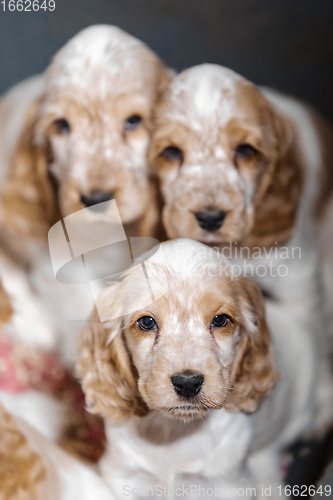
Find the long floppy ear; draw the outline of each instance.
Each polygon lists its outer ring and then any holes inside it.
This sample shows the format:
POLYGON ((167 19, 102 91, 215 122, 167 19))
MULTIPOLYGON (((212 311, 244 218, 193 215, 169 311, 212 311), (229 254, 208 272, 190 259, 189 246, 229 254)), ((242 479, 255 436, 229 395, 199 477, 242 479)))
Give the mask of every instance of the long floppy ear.
POLYGON ((151 135, 153 134, 155 126, 156 112, 163 97, 167 91, 172 80, 175 74, 173 70, 164 65, 163 61, 157 60, 157 78, 155 88, 155 94, 152 101, 152 105, 149 119, 148 123, 148 127, 151 135))
POLYGON ((291 238, 297 221, 298 211, 304 184, 304 163, 293 124, 280 114, 271 104, 269 110, 270 133, 275 139, 277 146, 276 157, 272 165, 272 169, 266 173, 265 180, 262 184, 255 208, 255 224, 246 244, 250 246, 272 246, 277 243, 284 244, 291 238))
POLYGON ((2 224, 12 233, 35 238, 46 237, 49 229, 59 218, 54 187, 48 172, 49 149, 47 144, 41 145, 36 144, 35 137, 36 128, 40 117, 40 113, 43 97, 41 96, 32 102, 26 114, 24 123, 18 141, 10 159, 10 163, 7 176, 2 187, 1 200, 3 214, 2 224))
MULTIPOLYGON (((82 332, 79 352, 79 356, 76 367, 78 376, 81 380, 87 403, 90 411, 115 420, 125 420, 134 415, 143 417, 149 411, 138 392, 137 383, 137 375, 128 351, 123 333, 123 320, 120 316, 107 322, 107 327, 100 322, 96 309, 92 315, 86 329, 82 332)), ((108 293, 108 301, 116 301, 117 284, 113 284, 104 292, 108 293)))
POLYGON ((160 73, 159 85, 157 94, 157 98, 154 104, 158 104, 160 100, 164 95, 168 89, 171 82, 174 77, 175 77, 176 73, 173 69, 164 66, 162 71, 160 73))
POLYGON ((255 411, 266 394, 274 388, 278 380, 279 376, 276 365, 274 355, 273 345, 270 333, 266 323, 264 302, 260 288, 253 281, 246 278, 242 278, 238 283, 238 298, 242 316, 242 326, 239 343, 236 348, 236 356, 232 371, 232 385, 233 389, 230 394, 230 402, 233 408, 242 410, 246 412, 251 412, 255 411))

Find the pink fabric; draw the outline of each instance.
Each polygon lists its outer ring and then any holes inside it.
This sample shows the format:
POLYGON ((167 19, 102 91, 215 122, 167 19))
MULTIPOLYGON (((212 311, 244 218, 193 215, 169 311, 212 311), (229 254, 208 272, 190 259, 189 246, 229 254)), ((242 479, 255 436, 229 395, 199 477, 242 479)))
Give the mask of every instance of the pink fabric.
POLYGON ((64 368, 60 364, 56 354, 48 352, 38 352, 24 345, 19 341, 9 339, 2 330, 0 333, 0 389, 5 390, 11 393, 17 393, 32 389, 36 389, 54 394, 59 384, 66 375, 64 368))
POLYGON ((68 431, 64 436, 65 446, 68 441, 75 442, 75 452, 91 462, 97 462, 103 453, 106 441, 102 419, 87 412, 85 408, 85 397, 80 385, 71 373, 62 366, 56 353, 50 352, 37 351, 17 340, 10 339, 2 330, 0 324, 0 389, 15 394, 34 389, 49 394, 66 403, 71 410, 71 419, 68 431))

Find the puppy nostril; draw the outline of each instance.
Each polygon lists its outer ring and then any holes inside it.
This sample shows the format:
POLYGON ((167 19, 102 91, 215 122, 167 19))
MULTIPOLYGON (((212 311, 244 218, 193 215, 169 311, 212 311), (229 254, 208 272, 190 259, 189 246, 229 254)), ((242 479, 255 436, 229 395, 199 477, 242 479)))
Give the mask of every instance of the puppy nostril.
POLYGON ((222 226, 227 215, 226 211, 216 211, 211 209, 209 210, 195 213, 195 216, 200 227, 208 231, 215 231, 222 226))
POLYGON ((82 204, 86 206, 88 208, 90 208, 96 211, 102 211, 106 210, 107 206, 106 204, 102 206, 98 206, 98 204, 112 200, 114 198, 114 194, 112 192, 108 191, 93 191, 88 195, 81 195, 80 199, 82 204))
POLYGON ((188 399, 197 395, 200 391, 205 377, 201 374, 196 375, 173 375, 171 378, 172 383, 177 394, 188 399))

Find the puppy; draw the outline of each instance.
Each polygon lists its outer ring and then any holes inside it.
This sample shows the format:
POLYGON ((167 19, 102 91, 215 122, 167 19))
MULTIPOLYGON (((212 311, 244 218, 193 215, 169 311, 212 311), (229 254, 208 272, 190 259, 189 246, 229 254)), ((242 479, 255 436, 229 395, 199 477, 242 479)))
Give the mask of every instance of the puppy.
POLYGON ((65 453, 22 420, 11 415, 0 405, 0 438, 1 442, 0 459, 0 500, 10 499, 15 500, 68 500, 81 499, 112 500, 113 497, 101 478, 86 466, 65 453))
MULTIPOLYGON (((206 64, 191 68, 176 76, 163 96, 156 110, 155 129, 149 155, 152 167, 159 179, 164 200, 163 222, 169 238, 188 237, 216 246, 235 261, 246 274, 255 278, 267 295, 282 303, 293 302, 303 327, 322 337, 315 348, 326 350, 325 346, 333 337, 328 335, 330 321, 326 318, 332 302, 333 242, 332 224, 333 188, 330 147, 333 137, 332 130, 315 112, 293 99, 267 89, 260 89, 233 71, 216 65, 206 64)), ((321 407, 320 414, 327 417, 326 423, 332 419, 332 400, 327 405, 327 398, 332 382, 331 373, 322 373, 327 389, 323 394, 322 405, 326 407, 326 414, 321 407)))
POLYGON ((191 488, 192 498, 241 498, 241 488, 256 488, 257 498, 262 498, 261 485, 272 485, 272 498, 284 497, 278 486, 283 484, 278 460, 280 448, 314 425, 315 400, 318 387, 318 365, 323 361, 315 356, 314 337, 300 328, 292 306, 281 307, 278 303, 268 302, 266 310, 260 289, 253 281, 233 274, 233 269, 215 250, 192 240, 175 240, 162 243, 160 251, 128 270, 121 279, 104 290, 97 303, 97 308, 108 320, 101 324, 96 310, 82 336, 77 368, 90 411, 101 414, 105 417, 109 447, 101 462, 103 475, 117 498, 130 492, 136 499, 141 495, 157 497, 159 492, 168 490, 169 498, 176 498, 182 488, 191 488))
POLYGON ((306 222, 310 228, 325 213, 333 187, 327 178, 331 171, 324 149, 332 132, 326 123, 305 106, 290 98, 266 89, 260 89, 228 68, 206 64, 188 69, 175 77, 157 107, 154 134, 150 150, 151 163, 159 177, 164 200, 163 220, 169 238, 188 237, 211 244, 222 244, 228 242, 240 242, 245 246, 269 247, 277 243, 282 246, 297 237, 306 244, 305 235, 299 235, 299 224, 306 222))
POLYGON ((71 313, 91 306, 92 300, 86 287, 63 286, 55 281, 47 246, 48 231, 60 219, 78 211, 82 223, 99 221, 108 224, 110 217, 108 201, 115 199, 122 220, 129 232, 137 234, 139 224, 148 233, 154 224, 153 195, 147 173, 146 151, 149 140, 152 107, 161 89, 169 79, 169 73, 157 56, 142 43, 116 27, 100 25, 85 29, 68 42, 56 55, 44 74, 31 78, 16 86, 5 95, 0 104, 0 144, 1 195, 0 212, 1 246, 8 252, 2 259, 1 273, 13 301, 14 309, 22 313, 13 319, 18 332, 24 339, 44 348, 54 348, 56 344, 65 345, 70 334, 67 323, 71 313), (61 329, 64 322, 61 341, 53 330, 61 329), (42 298, 45 303, 42 308, 38 301, 42 298), (148 200, 151 208, 147 216, 148 200))

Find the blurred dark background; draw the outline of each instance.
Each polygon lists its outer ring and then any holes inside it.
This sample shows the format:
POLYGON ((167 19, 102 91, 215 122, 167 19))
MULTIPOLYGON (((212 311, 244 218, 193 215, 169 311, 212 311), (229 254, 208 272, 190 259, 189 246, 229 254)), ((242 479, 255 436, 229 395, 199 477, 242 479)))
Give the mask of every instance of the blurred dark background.
POLYGON ((116 24, 144 41, 162 57, 167 64, 178 70, 198 63, 211 62, 228 66, 256 83, 271 86, 309 101, 333 122, 333 0, 210 0, 56 0, 55 12, 0 12, 0 93, 18 81, 44 69, 57 49, 82 28, 95 23, 116 24))

